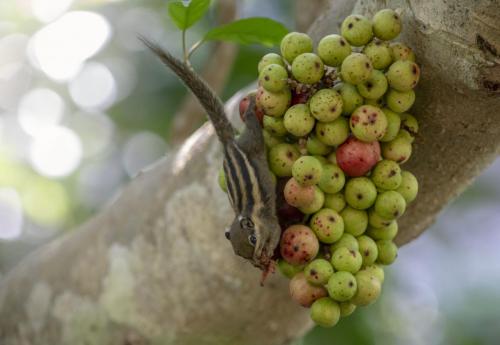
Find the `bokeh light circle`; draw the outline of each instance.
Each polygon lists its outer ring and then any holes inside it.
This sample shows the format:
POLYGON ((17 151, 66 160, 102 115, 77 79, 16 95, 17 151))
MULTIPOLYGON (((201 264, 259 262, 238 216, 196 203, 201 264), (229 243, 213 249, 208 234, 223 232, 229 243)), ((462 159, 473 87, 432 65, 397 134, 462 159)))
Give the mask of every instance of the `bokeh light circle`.
POLYGON ((81 141, 83 150, 83 157, 88 158, 101 154, 109 150, 111 146, 115 129, 114 123, 107 114, 99 112, 85 112, 81 111, 70 115, 65 119, 64 124, 76 132, 81 141))
POLYGON ((103 64, 95 62, 88 62, 82 69, 74 79, 69 83, 69 91, 72 98, 75 103, 82 108, 87 109, 105 109, 114 103, 116 96, 116 82, 110 70, 103 64))
POLYGON ((49 77, 55 80, 62 81, 70 79, 77 74, 81 68, 84 61, 98 52, 107 42, 111 36, 111 27, 106 18, 97 13, 85 11, 75 11, 69 12, 42 28, 31 37, 29 51, 33 66, 39 68, 49 77))
POLYGON ((66 11, 72 4, 73 0, 31 0, 31 6, 32 12, 35 17, 42 22, 49 22, 55 19, 66 11))
POLYGON ((60 126, 53 126, 43 130, 35 137, 33 142, 30 147, 29 157, 32 165, 35 170, 42 175, 49 177, 63 177, 69 175, 77 168, 81 161, 82 157, 82 146, 79 137, 70 129, 60 126))
POLYGON ((21 98, 18 108, 18 118, 20 125, 27 134, 35 135, 46 128, 57 124, 62 118, 64 111, 64 101, 57 93, 49 89, 43 88, 38 88, 30 91, 21 98))

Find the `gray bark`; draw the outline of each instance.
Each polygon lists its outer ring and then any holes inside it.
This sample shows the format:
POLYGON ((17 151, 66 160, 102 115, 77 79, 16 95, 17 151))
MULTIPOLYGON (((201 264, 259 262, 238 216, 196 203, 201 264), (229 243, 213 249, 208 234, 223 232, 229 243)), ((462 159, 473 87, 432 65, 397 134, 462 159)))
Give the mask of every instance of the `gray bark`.
MULTIPOLYGON (((0 287, 0 338, 2 344, 208 344, 278 345, 300 336, 311 327, 307 311, 289 301, 286 281, 276 274, 263 288, 259 287, 260 272, 233 255, 222 233, 232 216, 226 197, 217 187, 216 174, 221 162, 221 152, 210 125, 205 125, 189 138, 176 153, 159 162, 132 181, 113 202, 100 213, 76 230, 33 253, 4 278, 0 287)), ((404 33, 400 39, 414 48, 422 68, 422 80, 417 90, 418 98, 413 112, 420 120, 421 128, 412 159, 404 167, 415 173, 421 184, 421 193, 402 220, 398 243, 403 244, 417 237, 434 219, 440 210, 466 187, 500 152, 500 26, 500 9, 497 1, 374 1, 360 0, 356 5, 355 12, 370 14, 382 7, 399 8, 404 18, 404 33)), ((347 14, 337 8, 349 9, 349 1, 342 1, 314 23, 311 32, 316 40, 322 35, 336 30, 338 20, 347 14)), ((230 113, 235 113, 233 100, 230 113)))

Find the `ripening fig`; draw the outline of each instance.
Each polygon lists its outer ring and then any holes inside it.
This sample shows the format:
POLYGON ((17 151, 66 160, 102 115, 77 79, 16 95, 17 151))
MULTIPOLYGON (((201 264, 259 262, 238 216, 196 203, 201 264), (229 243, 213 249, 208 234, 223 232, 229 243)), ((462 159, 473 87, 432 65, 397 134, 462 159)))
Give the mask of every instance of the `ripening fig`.
POLYGON ((334 86, 334 90, 338 91, 342 98, 342 114, 347 115, 351 114, 354 110, 363 104, 364 99, 359 93, 355 85, 350 84, 345 82, 343 83, 339 83, 334 86))
POLYGON ((327 297, 323 297, 314 302, 311 307, 310 314, 311 319, 318 325, 322 327, 331 327, 335 326, 338 322, 340 318, 341 311, 338 303, 327 297))
POLYGON ((285 186, 284 191, 284 196, 287 203, 292 206, 297 207, 304 207, 309 205, 313 202, 315 193, 313 186, 304 186, 300 184, 297 180, 292 177, 292 178, 288 180, 285 186))
POLYGON ((328 295, 327 290, 322 286, 317 286, 309 283, 306 278, 303 272, 301 272, 294 275, 294 277, 290 280, 289 285, 289 289, 292 300, 304 307, 309 307, 317 300, 328 295))
POLYGON ((339 303, 340 309, 340 313, 341 317, 346 317, 352 314, 355 310, 356 309, 356 305, 348 301, 349 302, 343 302, 339 303))
MULTIPOLYGON (((415 139, 414 135, 405 129, 401 128, 397 135, 395 139, 399 138, 403 139, 407 141, 411 144, 415 139)), ((402 120, 403 122, 403 116, 401 116, 402 120)), ((403 127, 403 123, 402 122, 401 127, 403 127)), ((402 115, 404 115, 403 113, 402 115)))
POLYGON ((329 296, 335 300, 341 302, 347 301, 351 299, 354 295, 356 293, 357 287, 356 279, 352 273, 344 271, 340 271, 332 274, 328 282, 327 288, 329 296))
POLYGON ((315 213, 321 209, 323 207, 324 203, 324 198, 325 200, 324 193, 317 186, 313 186, 314 188, 314 197, 313 202, 306 206, 299 207, 299 209, 302 213, 307 214, 311 214, 315 213))
POLYGON ((302 156, 293 163, 292 170, 292 174, 295 180, 300 184, 304 186, 311 186, 317 184, 320 180, 322 176, 323 168, 322 164, 315 158, 311 156, 302 156))
POLYGON ((344 231, 344 225, 342 217, 335 211, 327 208, 324 208, 319 211, 313 215, 310 221, 310 226, 320 241, 324 243, 330 244, 340 239, 344 231))
POLYGON ((334 67, 340 66, 342 62, 347 56, 351 54, 351 47, 349 43, 342 36, 334 34, 326 36, 322 38, 318 44, 317 50, 319 56, 326 65, 334 67))
POLYGON ((329 165, 329 161, 323 156, 319 155, 314 155, 311 157, 313 157, 318 160, 321 164, 323 166, 327 165, 328 163, 329 165))
POLYGON ((391 140, 395 139, 400 129, 401 123, 401 119, 400 115, 393 111, 387 108, 383 108, 382 110, 386 117, 387 121, 387 129, 385 134, 380 140, 380 141, 385 142, 391 141, 391 140))
POLYGON ((332 254, 331 262, 336 271, 344 271, 352 273, 356 273, 360 268, 362 264, 362 258, 361 254, 357 251, 353 250, 349 250, 349 249, 345 247, 341 247, 336 249, 332 254))
POLYGON ((263 120, 263 125, 264 129, 268 131, 271 134, 277 136, 284 136, 287 132, 286 127, 285 129, 283 118, 279 117, 275 117, 264 115, 263 120))
POLYGON ((325 144, 331 146, 337 146, 341 144, 348 138, 349 134, 349 125, 347 119, 340 117, 335 120, 331 122, 318 122, 316 125, 315 133, 318 139, 325 144))
POLYGON ((400 42, 395 42, 390 44, 391 54, 392 58, 394 61, 399 60, 408 60, 414 62, 415 60, 415 55, 411 48, 400 42))
POLYGON ((400 34, 402 26, 401 19, 395 11, 391 9, 383 9, 376 13, 373 18, 373 32, 376 37, 382 40, 386 41, 391 40, 395 38, 400 34))
POLYGON ((414 88, 417 84, 419 80, 420 74, 420 70, 419 66, 415 63, 411 61, 407 60, 397 60, 390 66, 387 72, 387 79, 391 88, 395 89, 398 91, 409 91, 414 88))
POLYGON ((336 91, 332 89, 323 89, 316 92, 311 98, 309 102, 309 106, 312 116, 318 120, 324 122, 328 122, 332 121, 336 119, 341 115, 342 111, 342 98, 340 94, 336 91))
POLYGON ((363 82, 357 85, 357 88, 360 94, 365 98, 373 100, 376 100, 382 97, 386 92, 388 88, 387 80, 384 74, 380 71, 374 69, 371 74, 369 78, 363 82))
POLYGON ((344 171, 347 176, 356 177, 362 176, 369 172, 378 161, 380 158, 380 146, 378 141, 366 142, 359 140, 354 137, 349 137, 343 144, 339 146, 336 152, 336 161, 340 168, 344 171))
POLYGON ((344 81, 351 84, 357 85, 369 79, 372 72, 373 68, 372 64, 369 58, 365 55, 361 53, 351 53, 342 63, 340 73, 343 80, 344 81))
POLYGON ((309 134, 314 127, 315 122, 314 118, 311 114, 309 108, 306 104, 297 104, 292 106, 286 110, 284 117, 284 125, 287 131, 293 135, 299 137, 309 134))
POLYGON ((305 267, 304 272, 305 276, 309 283, 316 285, 323 285, 327 283, 334 271, 332 266, 330 262, 324 259, 316 259, 312 261, 305 267))
POLYGON ((382 70, 389 66, 392 62, 392 53, 388 43, 378 40, 374 40, 365 46, 362 52, 371 60, 373 67, 378 70, 382 70))
POLYGON ((418 182, 415 176, 411 172, 407 171, 402 171, 402 181, 400 185, 396 190, 400 194, 401 194, 405 200, 407 204, 411 203, 416 197, 418 193, 418 182))
POLYGON ((296 32, 289 32, 282 40, 280 46, 281 53, 283 57, 286 61, 291 64, 298 55, 305 53, 309 53, 313 51, 313 43, 311 38, 307 34, 296 32))
POLYGON ((385 159, 389 159, 401 164, 405 163, 410 158, 412 151, 412 147, 411 142, 409 139, 402 136, 396 136, 396 138, 388 142, 383 142, 381 146, 382 155, 385 159))
POLYGON ((297 266, 289 264, 289 263, 282 259, 279 259, 277 263, 278 268, 281 273, 282 274, 286 277, 290 279, 294 277, 297 273, 302 272, 304 268, 303 266, 297 266))
POLYGON ((355 110, 352 114, 350 120, 350 127, 355 137, 363 141, 370 142, 381 139, 385 135, 387 128, 387 120, 385 115, 379 108, 368 105, 363 105, 355 110))
POLYGON ((264 142, 266 146, 268 149, 273 147, 281 143, 283 143, 283 138, 281 137, 276 136, 272 134, 268 131, 267 130, 263 130, 263 136, 264 142))
POLYGON ((415 93, 413 90, 405 91, 398 91, 392 88, 386 93, 385 98, 387 106, 393 111, 399 113, 405 112, 410 109, 413 104, 415 100, 415 93))
POLYGON ((293 265, 304 265, 313 259, 317 254, 319 250, 319 243, 313 231, 308 227, 304 225, 292 225, 286 229, 283 233, 280 245, 281 256, 289 263, 293 265))
POLYGON ((281 56, 275 53, 269 53, 264 55, 261 59, 258 64, 258 70, 259 74, 266 66, 273 64, 276 64, 285 67, 285 64, 281 56))
POLYGON ((393 190, 399 187, 401 183, 402 179, 401 170, 398 164, 391 160, 381 160, 376 165, 372 172, 371 178, 377 187, 384 190, 393 190))
POLYGON ((304 84, 314 84, 320 81, 323 76, 324 72, 324 65, 320 57, 313 53, 304 53, 294 58, 292 65, 292 74, 297 81, 304 84))
POLYGON ((318 182, 318 187, 324 192, 333 194, 341 191, 344 186, 345 182, 345 176, 341 168, 336 165, 330 164, 324 164, 320 180, 318 182))
POLYGON ((288 84, 287 82, 288 78, 288 74, 287 70, 283 66, 276 64, 271 64, 263 68, 259 75, 259 84, 265 89, 270 92, 279 92, 286 88, 288 84))
POLYGON ((368 212, 368 221, 370 226, 378 228, 389 226, 393 221, 393 219, 388 219, 384 218, 379 215, 372 209, 371 208, 368 212))
POLYGON ((333 164, 338 165, 337 163, 336 152, 334 151, 330 153, 326 158, 329 163, 333 164))
POLYGON ((342 210, 341 215, 344 221, 344 231, 355 236, 359 236, 363 234, 367 228, 368 224, 368 216, 366 211, 357 209, 347 206, 342 210))
POLYGON ((381 97, 377 99, 372 99, 366 98, 364 101, 365 105, 369 105, 374 106, 378 108, 382 108, 385 106, 385 102, 384 97, 381 97))
POLYGON ((350 250, 351 251, 359 251, 359 247, 358 242, 354 236, 348 233, 344 233, 341 237, 340 239, 330 246, 330 251, 332 255, 338 248, 344 247, 350 250))
POLYGON ((373 265, 368 265, 363 267, 360 271, 360 272, 363 271, 367 272, 372 275, 379 280, 381 284, 383 284, 385 277, 384 271, 382 267, 378 264, 371 264, 373 265))
POLYGON ((379 296, 381 292, 381 283, 371 272, 367 271, 361 271, 355 274, 357 285, 357 290, 356 294, 352 298, 351 302, 358 306, 365 306, 370 304, 376 300, 379 296))
POLYGON ((307 152, 312 155, 322 155, 320 156, 326 155, 332 151, 332 147, 329 146, 320 141, 315 134, 310 134, 307 139, 306 146, 307 152))
POLYGON ((362 210, 368 208, 373 205, 377 196, 377 191, 375 186, 372 181, 368 178, 364 177, 357 177, 349 180, 346 184, 345 191, 344 193, 347 204, 353 208, 362 210))
POLYGON ((376 240, 390 240, 394 239, 397 234, 398 230, 398 225, 397 221, 393 221, 387 226, 382 227, 378 228, 374 227, 369 227, 367 231, 367 235, 376 240))
POLYGON ((288 108, 290 104, 291 96, 290 89, 286 88, 279 92, 270 92, 266 90, 262 87, 259 87, 257 92, 256 99, 256 104, 266 115, 273 116, 282 116, 288 108))
POLYGON ((281 143, 274 146, 270 148, 268 155, 268 161, 270 170, 278 177, 285 177, 292 176, 292 168, 293 164, 300 156, 300 154, 296 147, 290 144, 286 143, 281 143))
POLYGON ((378 249, 375 241, 368 236, 362 235, 357 238, 358 243, 359 247, 359 251, 362 257, 362 262, 363 266, 370 265, 374 263, 378 256, 378 249))
POLYGON ((340 212, 344 209, 346 204, 344 196, 340 191, 339 193, 331 194, 325 194, 325 196, 324 207, 332 209, 338 212, 340 212))
POLYGON ((401 216, 404 212, 406 208, 406 202, 404 198, 398 192, 394 191, 386 191, 379 194, 376 199, 374 206, 374 211, 382 217, 388 219, 395 219, 401 216))
POLYGON ((410 114, 406 113, 402 114, 401 115, 401 128, 407 131, 413 137, 418 133, 419 127, 418 121, 415 117, 410 114))
POLYGON ((372 23, 369 19, 361 15, 353 14, 346 17, 341 26, 341 35, 352 45, 357 47, 362 46, 366 44, 371 40, 373 36, 372 23))
POLYGON ((384 265, 388 265, 392 264, 395 260, 397 256, 397 252, 398 250, 396 245, 390 240, 379 240, 376 242, 379 254, 377 260, 377 262, 384 265))

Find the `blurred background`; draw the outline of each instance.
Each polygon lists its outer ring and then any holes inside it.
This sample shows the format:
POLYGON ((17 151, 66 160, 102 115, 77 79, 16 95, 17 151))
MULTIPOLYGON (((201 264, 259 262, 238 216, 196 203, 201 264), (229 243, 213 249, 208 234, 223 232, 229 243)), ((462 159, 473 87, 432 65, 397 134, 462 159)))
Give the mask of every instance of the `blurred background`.
MULTIPOLYGON (((177 55, 181 53, 181 34, 168 19, 165 0, 134 1, 120 0, 2 0, 0 4, 0 277, 32 250, 54 237, 70 231, 108 203, 124 184, 142 169, 169 152, 203 121, 201 113, 186 94, 184 87, 158 63, 153 63, 150 55, 136 39, 141 34, 158 41, 177 55)), ((417 240, 401 249, 398 260, 389 269, 382 297, 377 303, 343 320, 332 330, 316 329, 296 343, 306 345, 333 344, 498 344, 500 337, 500 208, 500 160, 497 160, 467 191, 444 211, 437 222, 417 240)), ((256 63, 269 49, 262 47, 207 44, 195 52, 192 64, 206 76, 225 99, 257 77, 256 63), (214 61, 213 55, 218 52, 225 54, 214 61)), ((188 44, 196 42, 206 29, 239 17, 268 16, 280 21, 290 29, 305 30, 312 14, 298 7, 308 1, 220 1, 214 3, 206 17, 188 31, 188 44)))

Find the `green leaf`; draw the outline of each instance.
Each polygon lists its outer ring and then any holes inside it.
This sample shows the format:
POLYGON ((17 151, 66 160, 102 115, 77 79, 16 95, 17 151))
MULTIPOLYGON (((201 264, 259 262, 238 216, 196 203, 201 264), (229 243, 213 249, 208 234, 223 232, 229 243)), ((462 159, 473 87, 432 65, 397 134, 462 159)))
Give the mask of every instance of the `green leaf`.
POLYGON ((177 27, 181 30, 185 30, 193 25, 202 18, 208 9, 210 4, 210 0, 191 0, 187 6, 181 1, 173 1, 169 3, 168 7, 168 11, 170 16, 177 27))
POLYGON ((271 46, 279 44, 282 38, 288 33, 288 29, 281 23, 269 18, 253 17, 234 21, 228 24, 210 30, 204 35, 204 40, 214 40, 231 41, 242 44, 261 44, 267 46, 271 46))

